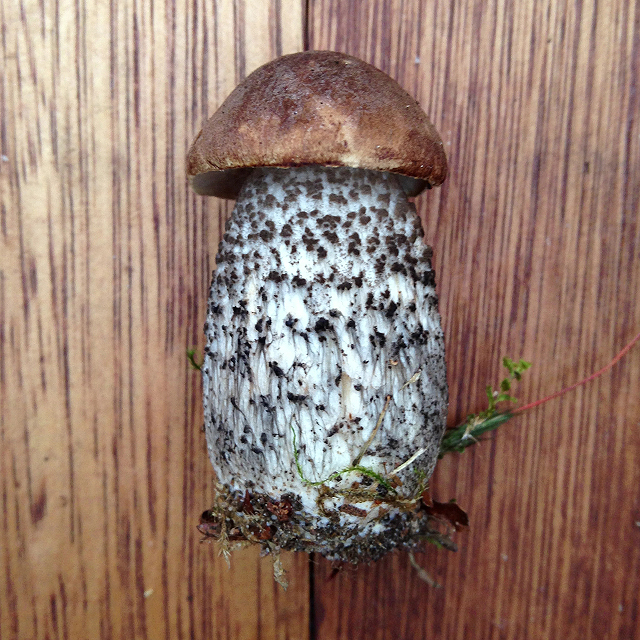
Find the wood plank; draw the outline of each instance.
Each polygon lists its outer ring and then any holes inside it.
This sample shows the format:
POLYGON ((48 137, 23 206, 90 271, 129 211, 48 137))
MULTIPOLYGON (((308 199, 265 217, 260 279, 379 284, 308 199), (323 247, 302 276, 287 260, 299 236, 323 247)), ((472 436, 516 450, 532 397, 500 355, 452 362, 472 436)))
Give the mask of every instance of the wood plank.
POLYGON ((136 0, 86 2, 18 0, 0 5, 3 66, 0 93, 0 243, 0 491, 4 516, 0 531, 0 637, 4 638, 308 638, 308 559, 286 556, 291 586, 286 596, 273 585, 269 559, 260 560, 254 550, 237 552, 229 572, 212 545, 201 544, 195 526, 212 499, 213 477, 202 432, 200 375, 187 367, 186 348, 201 346, 207 293, 220 227, 231 207, 190 195, 184 173, 185 151, 205 120, 244 75, 275 56, 303 48, 301 0, 205 0, 149 3, 136 0))
MULTIPOLYGON (((540 398, 599 369, 640 329, 640 91, 640 5, 637 1, 583 2, 476 0, 421 2, 417 0, 318 0, 310 5, 310 48, 341 50, 360 57, 387 71, 421 102, 443 136, 451 166, 446 185, 418 199, 428 241, 434 246, 443 321, 447 337, 451 425, 483 406, 484 387, 499 381, 502 356, 523 357, 535 364, 515 394, 525 400, 540 398)), ((445 587, 435 591, 420 581, 404 555, 394 555, 374 565, 329 578, 331 567, 319 560, 315 572, 317 638, 505 638, 640 638, 638 599, 640 591, 640 393, 640 348, 603 378, 518 419, 463 456, 445 458, 438 467, 432 485, 437 500, 456 498, 471 516, 471 531, 460 536, 457 555, 432 549, 418 558, 445 587)))

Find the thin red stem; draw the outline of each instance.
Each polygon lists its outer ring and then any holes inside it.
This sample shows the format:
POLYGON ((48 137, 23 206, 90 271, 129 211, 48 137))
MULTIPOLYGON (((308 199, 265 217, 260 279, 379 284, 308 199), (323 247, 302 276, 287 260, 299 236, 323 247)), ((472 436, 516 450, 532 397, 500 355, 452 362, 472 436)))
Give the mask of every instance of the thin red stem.
POLYGON ((609 370, 627 354, 636 343, 640 341, 640 332, 615 356, 615 358, 603 368, 580 381, 574 384, 544 398, 518 408, 511 413, 515 414, 520 413, 533 408, 549 401, 563 395, 568 392, 597 378, 609 370))

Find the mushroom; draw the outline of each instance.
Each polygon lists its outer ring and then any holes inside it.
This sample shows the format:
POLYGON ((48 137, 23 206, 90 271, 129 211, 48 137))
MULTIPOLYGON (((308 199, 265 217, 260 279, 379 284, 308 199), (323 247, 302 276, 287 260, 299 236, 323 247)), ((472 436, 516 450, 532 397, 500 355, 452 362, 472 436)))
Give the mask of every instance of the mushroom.
POLYGON ((443 181, 447 172, 442 140, 416 101, 385 73, 353 57, 336 52, 314 51, 280 57, 255 71, 238 86, 206 124, 189 151, 187 165, 192 187, 197 193, 237 199, 216 257, 205 328, 207 341, 203 366, 204 422, 209 455, 219 481, 216 502, 203 516, 199 530, 228 544, 249 540, 276 554, 280 549, 318 552, 330 559, 355 563, 377 559, 393 548, 412 548, 439 534, 419 501, 438 458, 448 402, 443 337, 437 305, 431 248, 423 243, 421 222, 409 197, 443 181))

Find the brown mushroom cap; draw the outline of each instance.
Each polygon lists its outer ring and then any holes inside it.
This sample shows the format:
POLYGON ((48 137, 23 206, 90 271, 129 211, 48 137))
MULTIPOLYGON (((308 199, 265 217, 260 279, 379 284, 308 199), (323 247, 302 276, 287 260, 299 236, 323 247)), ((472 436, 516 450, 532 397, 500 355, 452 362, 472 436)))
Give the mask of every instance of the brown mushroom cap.
POLYGON ((192 145, 187 158, 187 170, 194 190, 199 194, 230 198, 236 197, 244 180, 254 167, 290 167, 314 164, 352 167, 393 172, 407 177, 405 188, 410 195, 416 195, 426 187, 442 184, 446 176, 447 164, 441 139, 419 104, 391 78, 376 68, 358 59, 341 53, 325 51, 310 51, 281 57, 261 67, 248 76, 229 96, 206 124, 192 145))

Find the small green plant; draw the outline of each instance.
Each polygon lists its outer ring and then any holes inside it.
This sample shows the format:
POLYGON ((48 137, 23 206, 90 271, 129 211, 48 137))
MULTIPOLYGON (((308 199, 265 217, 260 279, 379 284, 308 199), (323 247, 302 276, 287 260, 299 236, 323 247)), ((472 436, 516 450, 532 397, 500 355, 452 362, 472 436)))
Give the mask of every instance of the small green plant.
POLYGON ((531 364, 523 360, 515 361, 505 357, 502 364, 508 370, 508 375, 501 383, 497 391, 490 384, 486 389, 488 404, 487 409, 477 414, 472 414, 460 425, 446 432, 441 445, 439 459, 451 452, 461 452, 478 441, 478 437, 487 432, 493 430, 510 419, 513 415, 513 411, 502 411, 502 406, 506 403, 513 403, 517 402, 516 398, 512 397, 510 393, 513 382, 520 381, 523 372, 530 368, 531 364))
POLYGON ((196 350, 192 348, 187 350, 186 354, 189 361, 192 367, 196 370, 201 371, 203 362, 198 363, 196 360, 196 350))

